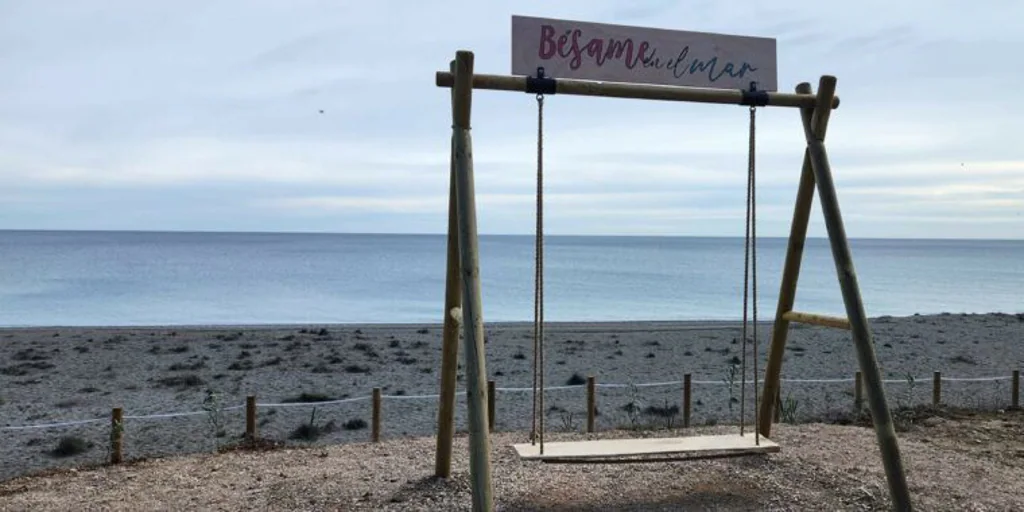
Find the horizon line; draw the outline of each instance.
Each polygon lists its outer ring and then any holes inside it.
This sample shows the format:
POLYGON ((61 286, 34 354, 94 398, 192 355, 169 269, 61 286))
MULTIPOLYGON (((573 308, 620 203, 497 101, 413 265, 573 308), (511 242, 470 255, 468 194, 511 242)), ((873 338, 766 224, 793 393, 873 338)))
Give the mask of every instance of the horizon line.
MULTIPOLYGON (((122 229, 42 229, 0 228, 0 232, 67 233, 109 233, 192 234, 211 234, 296 235, 327 235, 336 236, 340 235, 377 236, 447 236, 447 233, 381 232, 354 232, 308 231, 212 230, 122 229)), ((544 237, 568 237, 642 238, 745 238, 742 235, 651 234, 595 234, 573 233, 548 233, 544 237)), ((849 240, 910 240, 933 241, 996 241, 1023 242, 1024 238, 924 237, 848 236, 849 240)), ((505 237, 536 236, 532 233, 478 233, 482 237, 505 237)), ((757 239, 790 239, 788 234, 784 236, 758 235, 757 239)), ((828 236, 808 236, 807 239, 828 240, 828 236)))

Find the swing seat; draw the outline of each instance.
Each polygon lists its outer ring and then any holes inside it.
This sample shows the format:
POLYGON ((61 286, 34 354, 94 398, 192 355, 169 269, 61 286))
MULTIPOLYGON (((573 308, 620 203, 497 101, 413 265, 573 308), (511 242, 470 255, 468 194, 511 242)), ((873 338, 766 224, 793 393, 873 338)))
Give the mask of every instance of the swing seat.
POLYGON ((540 454, 540 444, 525 443, 513 445, 520 458, 527 461, 592 463, 611 462, 644 462, 670 460, 725 458, 779 452, 781 447, 762 435, 757 443, 753 434, 741 435, 718 435, 654 438, 613 439, 561 442, 545 442, 544 453, 540 454))

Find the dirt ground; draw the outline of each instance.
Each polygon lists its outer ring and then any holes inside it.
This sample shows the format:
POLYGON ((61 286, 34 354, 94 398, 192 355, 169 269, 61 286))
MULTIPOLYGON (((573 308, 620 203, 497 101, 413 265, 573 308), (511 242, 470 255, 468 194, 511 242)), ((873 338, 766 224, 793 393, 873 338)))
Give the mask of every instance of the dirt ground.
MULTIPOLYGON (((81 468, 19 478, 0 484, 0 510, 66 511, 127 510, 470 510, 467 441, 462 435, 455 442, 454 476, 446 481, 432 478, 435 445, 433 437, 304 449, 240 450, 224 453, 138 461, 116 467, 81 468)), ((773 438, 783 446, 780 453, 745 458, 640 464, 540 464, 519 461, 510 445, 526 441, 524 433, 495 433, 491 441, 495 499, 498 510, 640 511, 645 510, 889 510, 887 489, 873 430, 860 425, 776 425, 773 438)), ((977 413, 927 409, 901 414, 900 445, 916 510, 940 511, 1004 511, 1024 509, 1024 415, 1019 411, 977 413)), ((547 440, 737 432, 734 427, 714 427, 675 432, 609 432, 598 435, 550 434, 547 440)))

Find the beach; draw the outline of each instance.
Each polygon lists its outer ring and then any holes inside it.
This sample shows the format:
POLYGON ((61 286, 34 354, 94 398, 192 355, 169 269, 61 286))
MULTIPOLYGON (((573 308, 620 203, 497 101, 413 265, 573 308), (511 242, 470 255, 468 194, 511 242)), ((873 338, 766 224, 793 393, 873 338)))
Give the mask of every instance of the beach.
MULTIPOLYGON (((216 327, 42 328, 0 330, 0 435, 4 436, 2 480, 48 468, 95 464, 106 460, 112 407, 124 410, 124 452, 127 460, 212 451, 236 441, 245 431, 243 403, 249 394, 258 397, 258 436, 298 445, 329 445, 368 441, 372 389, 379 386, 384 394, 381 436, 386 440, 435 434, 442 332, 440 325, 395 325, 312 325, 216 327), (74 436, 86 442, 83 453, 62 457, 53 452, 63 436, 74 436), (291 439, 294 430, 311 423, 320 427, 317 439, 291 439), (84 420, 95 422, 51 428, 19 427, 84 420), (352 401, 317 405, 310 400, 352 401)), ((548 388, 577 382, 572 377, 594 376, 599 384, 597 430, 602 431, 636 425, 679 426, 679 415, 644 413, 681 404, 681 381, 688 372, 694 381, 692 422, 697 425, 731 425, 740 422, 740 375, 729 370, 743 359, 740 322, 549 323, 545 331, 545 383, 548 388)), ((972 408, 997 409, 1010 405, 1010 374, 1024 362, 1024 315, 1017 313, 919 315, 871 318, 871 326, 891 408, 932 402, 932 372, 941 371, 944 378, 988 378, 980 381, 943 381, 942 403, 972 408)), ((857 363, 849 331, 792 324, 784 360, 782 394, 790 421, 832 421, 852 410, 857 363), (785 379, 831 380, 835 382, 790 382, 785 379)), ((525 440, 531 424, 532 324, 485 324, 488 378, 496 383, 496 429, 525 440)), ((586 406, 583 386, 549 390, 545 395, 546 429, 551 432, 583 431, 586 406)), ((753 424, 753 343, 747 345, 747 425, 753 424)), ((761 372, 771 333, 770 322, 756 327, 761 372)), ((455 420, 459 431, 466 427, 465 402, 460 394, 455 420)), ((465 390, 460 369, 459 390, 465 390)))

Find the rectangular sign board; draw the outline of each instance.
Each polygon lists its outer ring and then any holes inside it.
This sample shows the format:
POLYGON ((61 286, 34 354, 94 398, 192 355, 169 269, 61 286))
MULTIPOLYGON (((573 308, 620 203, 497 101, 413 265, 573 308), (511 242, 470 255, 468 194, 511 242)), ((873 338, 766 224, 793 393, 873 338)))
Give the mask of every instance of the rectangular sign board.
POLYGON ((777 91, 776 39, 768 38, 668 30, 520 16, 512 16, 512 75, 536 75, 537 67, 543 67, 548 77, 618 82, 700 87, 722 89, 748 89, 753 80, 760 90, 777 91))

